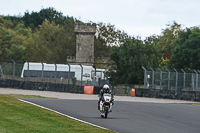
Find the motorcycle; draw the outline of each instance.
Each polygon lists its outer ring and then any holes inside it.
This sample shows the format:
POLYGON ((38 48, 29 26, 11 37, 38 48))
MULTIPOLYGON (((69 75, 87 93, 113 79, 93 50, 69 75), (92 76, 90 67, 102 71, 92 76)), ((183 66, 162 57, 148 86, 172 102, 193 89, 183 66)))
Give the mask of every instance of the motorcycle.
POLYGON ((104 93, 102 98, 100 102, 100 109, 102 119, 103 117, 107 118, 108 113, 111 112, 112 107, 113 103, 112 102, 112 98, 111 94, 105 93, 104 93))

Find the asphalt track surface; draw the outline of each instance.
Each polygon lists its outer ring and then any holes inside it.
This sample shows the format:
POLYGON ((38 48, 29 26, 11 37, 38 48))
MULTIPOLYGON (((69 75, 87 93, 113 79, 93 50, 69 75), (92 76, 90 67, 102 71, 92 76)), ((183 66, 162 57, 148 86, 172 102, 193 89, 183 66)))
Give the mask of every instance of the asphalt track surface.
POLYGON ((129 102, 121 101, 116 101, 113 107, 113 112, 109 113, 106 119, 100 117, 100 113, 97 109, 97 100, 80 100, 58 99, 22 99, 24 100, 59 112, 79 119, 111 130, 122 133, 200 133, 200 106, 180 104, 156 103, 129 102))

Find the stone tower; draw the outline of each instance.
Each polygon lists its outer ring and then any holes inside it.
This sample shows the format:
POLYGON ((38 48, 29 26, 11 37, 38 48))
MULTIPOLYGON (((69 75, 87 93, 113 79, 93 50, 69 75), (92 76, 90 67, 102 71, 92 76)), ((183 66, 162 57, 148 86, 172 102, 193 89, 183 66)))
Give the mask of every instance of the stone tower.
POLYGON ((94 35, 96 32, 96 24, 94 23, 92 24, 88 23, 86 24, 76 24, 74 30, 76 34, 76 64, 88 65, 92 65, 94 61, 94 35))

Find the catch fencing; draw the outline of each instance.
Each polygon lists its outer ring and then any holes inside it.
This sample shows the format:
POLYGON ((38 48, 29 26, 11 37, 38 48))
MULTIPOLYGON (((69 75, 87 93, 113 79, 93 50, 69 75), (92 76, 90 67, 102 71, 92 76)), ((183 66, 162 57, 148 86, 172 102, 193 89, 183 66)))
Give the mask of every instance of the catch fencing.
POLYGON ((181 72, 176 70, 174 67, 173 72, 171 69, 171 71, 166 68, 165 71, 164 71, 159 68, 156 70, 150 68, 150 71, 143 67, 142 67, 144 71, 144 88, 147 89, 152 89, 169 90, 188 91, 200 91, 200 71, 198 70, 191 70, 191 72, 186 72, 182 69, 181 68, 181 72))
MULTIPOLYGON (((100 79, 95 75, 99 73, 95 68, 95 71, 90 73, 83 73, 85 69, 87 68, 81 65, 79 66, 78 71, 80 74, 80 80, 74 79, 75 75, 75 72, 71 71, 70 70, 70 64, 67 64, 69 69, 64 70, 60 71, 57 70, 57 64, 54 64, 53 68, 50 69, 54 71, 46 71, 45 72, 43 63, 41 63, 42 65, 41 70, 34 71, 30 70, 29 69, 29 64, 27 69, 23 71, 24 64, 16 63, 13 59, 11 63, 4 62, 0 62, 0 79, 1 81, 5 81, 10 84, 14 84, 17 82, 15 81, 20 82, 20 84, 29 82, 36 83, 33 85, 38 86, 33 88, 41 88, 41 84, 43 87, 44 85, 48 86, 52 84, 61 85, 69 89, 70 87, 79 86, 79 88, 83 88, 83 86, 91 86, 89 85, 97 86, 101 86, 109 81, 102 79, 100 79), (92 80, 84 80, 83 81, 84 77, 88 79, 90 78, 92 80), (39 86, 37 85, 40 84, 39 86)), ((48 68, 45 67, 49 67, 48 66, 44 66, 47 70, 48 68)), ((49 66, 50 67, 52 67, 53 66, 49 66)))

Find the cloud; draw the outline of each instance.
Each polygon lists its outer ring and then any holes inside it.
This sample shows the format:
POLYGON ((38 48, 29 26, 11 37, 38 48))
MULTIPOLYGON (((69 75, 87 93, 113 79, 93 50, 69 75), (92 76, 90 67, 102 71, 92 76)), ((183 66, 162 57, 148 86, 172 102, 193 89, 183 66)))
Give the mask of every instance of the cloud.
POLYGON ((27 9, 29 12, 36 11, 40 11, 43 6, 43 8, 54 7, 58 11, 63 13, 63 15, 68 16, 72 16, 84 22, 92 21, 97 23, 100 22, 109 23, 113 25, 118 29, 126 31, 128 34, 136 36, 141 35, 143 39, 147 36, 154 34, 161 34, 162 29, 166 28, 166 24, 170 22, 174 21, 187 27, 195 26, 200 24, 199 13, 200 15, 200 11, 199 4, 200 6, 200 1, 196 0, 100 0, 53 0, 36 0, 32 1, 18 0, 10 0, 8 1, 2 1, 0 5, 0 13, 6 15, 18 15, 19 13, 23 14, 27 9))
POLYGON ((145 38, 155 34, 156 35, 160 35, 162 31, 162 29, 165 29, 166 27, 166 25, 162 25, 148 26, 141 26, 127 25, 123 25, 117 24, 115 25, 117 29, 121 30, 123 29, 128 35, 133 36, 135 37, 140 36, 143 41, 145 38))

